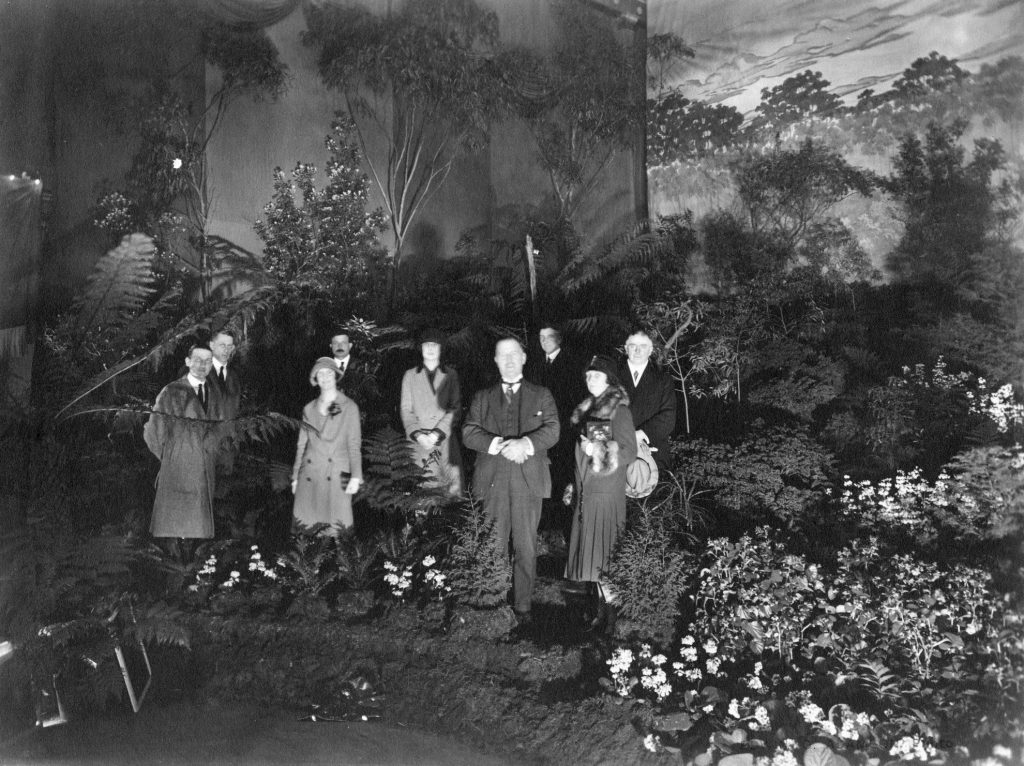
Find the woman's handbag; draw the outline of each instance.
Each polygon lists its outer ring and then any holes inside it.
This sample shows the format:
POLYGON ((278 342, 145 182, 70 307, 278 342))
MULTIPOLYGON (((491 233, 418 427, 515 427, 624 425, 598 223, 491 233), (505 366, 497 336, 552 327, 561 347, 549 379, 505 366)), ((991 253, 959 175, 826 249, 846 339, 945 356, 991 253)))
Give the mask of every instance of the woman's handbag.
POLYGON ((659 475, 658 468, 651 453, 649 445, 645 442, 640 442, 638 450, 638 457, 626 468, 626 495, 631 498, 638 499, 650 495, 658 481, 659 475))

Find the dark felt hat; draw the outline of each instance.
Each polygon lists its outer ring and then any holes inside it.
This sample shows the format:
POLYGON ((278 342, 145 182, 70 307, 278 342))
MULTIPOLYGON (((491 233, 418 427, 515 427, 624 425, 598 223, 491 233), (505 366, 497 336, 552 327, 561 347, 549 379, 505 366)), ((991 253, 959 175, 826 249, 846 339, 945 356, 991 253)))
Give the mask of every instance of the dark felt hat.
POLYGON ((607 356, 603 355, 595 355, 586 366, 585 372, 592 370, 602 372, 606 375, 609 385, 620 385, 616 369, 616 364, 614 360, 607 356))
POLYGON ((436 343, 443 346, 446 342, 446 337, 441 331, 436 328, 427 328, 420 333, 418 343, 421 345, 425 343, 436 343))

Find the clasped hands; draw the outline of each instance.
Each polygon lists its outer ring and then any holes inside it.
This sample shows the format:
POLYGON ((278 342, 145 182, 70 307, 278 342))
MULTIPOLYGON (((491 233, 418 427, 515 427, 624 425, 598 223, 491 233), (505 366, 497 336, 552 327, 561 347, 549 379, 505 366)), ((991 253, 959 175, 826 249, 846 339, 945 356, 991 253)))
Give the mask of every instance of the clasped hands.
POLYGON ((497 453, 517 464, 522 464, 531 456, 532 452, 529 448, 532 446, 528 438, 524 437, 499 440, 497 444, 497 453))
POLYGON ((438 444, 439 438, 437 433, 433 431, 420 431, 415 436, 416 441, 423 450, 431 450, 438 444))

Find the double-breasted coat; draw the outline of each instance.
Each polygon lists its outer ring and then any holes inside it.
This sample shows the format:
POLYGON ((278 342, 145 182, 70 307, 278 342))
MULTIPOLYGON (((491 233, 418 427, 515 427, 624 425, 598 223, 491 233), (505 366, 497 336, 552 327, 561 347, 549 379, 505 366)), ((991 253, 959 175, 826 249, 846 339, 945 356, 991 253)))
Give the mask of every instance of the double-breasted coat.
POLYGON ((213 506, 215 471, 219 432, 216 415, 219 404, 217 389, 207 383, 208 402, 205 410, 187 377, 183 376, 164 387, 156 399, 153 412, 143 429, 143 438, 149 449, 161 461, 156 483, 156 492, 150 530, 154 537, 183 538, 212 538, 214 533, 213 506))
POLYGON ((352 496, 344 492, 349 478, 362 478, 361 445, 361 429, 358 405, 340 392, 334 403, 336 411, 323 415, 319 412, 317 399, 312 400, 303 408, 303 426, 299 432, 295 461, 291 479, 296 482, 293 511, 294 518, 308 526, 319 523, 338 524, 347 527, 353 526, 352 496))

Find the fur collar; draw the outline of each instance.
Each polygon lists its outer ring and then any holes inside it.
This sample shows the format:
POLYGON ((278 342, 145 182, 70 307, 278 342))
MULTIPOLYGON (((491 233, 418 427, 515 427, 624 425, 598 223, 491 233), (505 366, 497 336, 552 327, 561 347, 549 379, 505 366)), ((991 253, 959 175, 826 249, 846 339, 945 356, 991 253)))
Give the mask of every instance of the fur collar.
POLYGON ((612 385, 599 397, 589 396, 575 408, 570 419, 573 424, 579 424, 587 420, 611 420, 620 405, 628 406, 630 402, 628 394, 622 386, 616 385, 612 385))
POLYGON ((619 406, 630 404, 628 394, 621 386, 612 385, 599 397, 588 396, 574 411, 571 417, 571 423, 578 425, 581 435, 590 437, 592 452, 589 457, 590 469, 594 474, 604 476, 612 474, 619 468, 619 444, 612 438, 609 425, 619 406), (605 424, 594 429, 588 429, 587 424, 605 424), (594 438, 592 431, 602 432, 601 438, 594 438))

